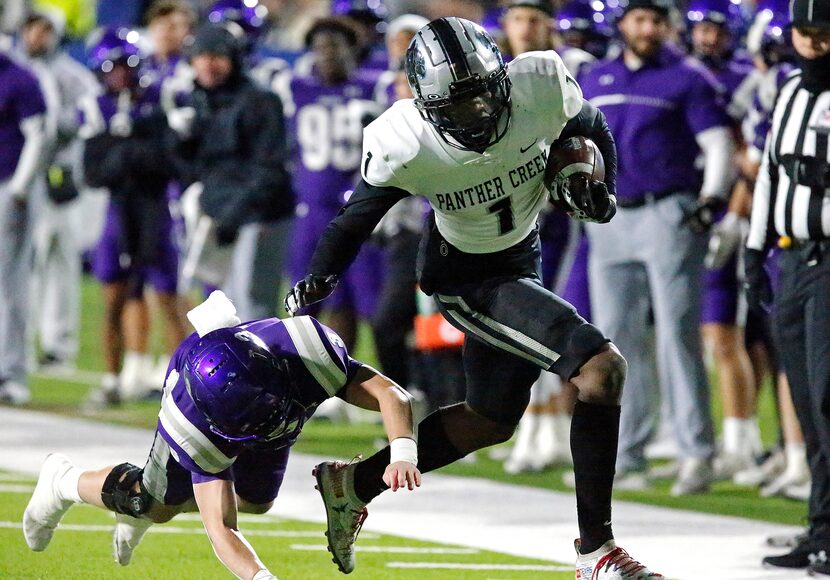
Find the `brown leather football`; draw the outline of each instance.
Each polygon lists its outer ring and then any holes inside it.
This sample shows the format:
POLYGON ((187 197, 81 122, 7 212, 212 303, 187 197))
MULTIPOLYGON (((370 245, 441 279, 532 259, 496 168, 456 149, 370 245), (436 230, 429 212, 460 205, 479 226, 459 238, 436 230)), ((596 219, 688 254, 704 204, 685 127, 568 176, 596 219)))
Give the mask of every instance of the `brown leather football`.
POLYGON ((594 142, 584 137, 576 136, 565 140, 555 146, 551 147, 547 161, 544 179, 545 186, 550 190, 552 184, 557 178, 562 179, 576 175, 587 177, 589 181, 603 181, 605 177, 605 170, 603 158, 598 148, 594 142))

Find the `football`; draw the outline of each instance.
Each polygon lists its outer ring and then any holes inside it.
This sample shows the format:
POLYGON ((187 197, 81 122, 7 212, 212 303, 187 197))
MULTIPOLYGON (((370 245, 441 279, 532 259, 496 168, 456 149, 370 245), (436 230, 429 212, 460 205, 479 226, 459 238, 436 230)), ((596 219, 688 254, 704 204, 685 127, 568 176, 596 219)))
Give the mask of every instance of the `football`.
POLYGON ((545 172, 544 182, 549 191, 553 192, 557 181, 561 182, 573 176, 580 176, 587 177, 588 181, 603 181, 605 177, 605 168, 602 156, 598 148, 594 142, 584 137, 576 136, 565 140, 556 146, 551 148, 547 161, 545 172))

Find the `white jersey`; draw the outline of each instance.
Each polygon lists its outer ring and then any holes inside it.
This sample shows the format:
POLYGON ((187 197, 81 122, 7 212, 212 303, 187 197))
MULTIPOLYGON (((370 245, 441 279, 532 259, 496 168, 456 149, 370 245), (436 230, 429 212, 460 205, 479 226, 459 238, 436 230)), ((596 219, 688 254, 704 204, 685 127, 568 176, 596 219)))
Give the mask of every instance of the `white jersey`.
POLYGON ((396 187, 427 198, 434 210, 437 229, 446 240, 463 252, 480 254, 501 251, 524 239, 534 228, 538 214, 548 199, 542 179, 549 147, 558 137, 567 121, 578 114, 582 105, 582 92, 554 51, 524 53, 508 64, 508 75, 512 82, 512 109, 509 127, 504 137, 481 154, 456 148, 445 142, 434 127, 423 119, 411 99, 400 100, 366 128, 364 133, 362 173, 364 180, 374 186, 396 187))

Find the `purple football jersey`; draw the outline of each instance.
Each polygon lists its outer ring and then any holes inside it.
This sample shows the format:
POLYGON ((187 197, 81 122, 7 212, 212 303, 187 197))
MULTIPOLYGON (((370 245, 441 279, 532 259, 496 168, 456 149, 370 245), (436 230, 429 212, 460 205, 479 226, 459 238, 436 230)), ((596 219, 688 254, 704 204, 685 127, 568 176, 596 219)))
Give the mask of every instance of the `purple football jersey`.
POLYGON ((722 66, 714 67, 706 67, 725 92, 727 101, 730 101, 732 96, 736 90, 744 80, 754 69, 753 65, 742 60, 727 60, 722 66))
POLYGON ((125 113, 133 120, 150 115, 159 105, 160 95, 159 86, 155 85, 131 95, 127 93, 122 94, 105 93, 92 98, 82 100, 79 107, 79 124, 81 128, 80 133, 85 139, 110 129, 111 122, 117 113, 125 113))
POLYGON ((780 63, 769 69, 763 76, 757 87, 751 106, 744 123, 743 128, 744 137, 757 156, 760 162, 760 154, 764 149, 766 138, 771 126, 771 118, 778 92, 780 88, 788 77, 795 69, 791 63, 780 63))
POLYGON ((0 53, 0 180, 6 179, 14 173, 24 144, 24 137, 20 130, 20 123, 27 118, 46 113, 45 101, 37 80, 32 73, 12 61, 4 54, 0 53))
MULTIPOLYGON (((294 76, 288 84, 288 94, 281 94, 288 116, 288 130, 294 146, 293 165, 293 183, 299 203, 315 208, 328 208, 335 213, 343 204, 345 192, 353 188, 362 156, 362 140, 364 121, 367 115, 377 115, 380 111, 373 98, 378 75, 359 71, 350 81, 330 86, 324 85, 314 74, 294 76)), ((333 212, 327 219, 334 217, 333 212)))
MULTIPOLYGON (((174 230, 174 224, 168 209, 164 210, 164 221, 160 225, 161 234, 157 241, 155 257, 152 263, 143 265, 140 272, 136 272, 123 246, 125 226, 124 218, 112 199, 108 206, 104 227, 93 256, 93 272, 96 278, 105 284, 127 279, 131 275, 139 274, 139 278, 145 283, 149 282, 158 292, 175 293, 178 285, 179 252, 174 230)), ((115 116, 119 113, 127 114, 132 120, 149 115, 159 104, 159 87, 154 85, 132 96, 107 93, 82 100, 79 108, 80 134, 86 139, 109 130, 112 124, 122 122, 115 116)))
MULTIPOLYGON (((273 318, 250 322, 237 327, 241 331, 248 331, 263 341, 272 353, 288 360, 299 401, 310 416, 319 404, 328 398, 337 395, 353 378, 362 365, 349 356, 342 340, 330 329, 307 315, 284 320, 273 318)), ((200 338, 195 333, 184 341, 175 352, 169 365, 158 423, 158 432, 170 446, 171 454, 180 465, 190 472, 193 484, 218 479, 233 479, 234 473, 231 468, 239 455, 247 449, 267 448, 267 445, 227 440, 210 430, 207 420, 195 406, 187 390, 182 376, 186 354, 200 338)))
POLYGON ((714 127, 728 127, 731 123, 713 78, 697 60, 683 55, 667 44, 655 59, 634 70, 627 68, 622 56, 600 63, 586 72, 580 80, 584 96, 604 112, 616 140, 618 157, 617 196, 621 199, 634 200, 642 198, 645 194, 669 191, 690 191, 696 193, 702 184, 702 174, 695 168, 694 161, 700 151, 695 138, 697 134, 714 127))
POLYGON ((174 55, 166 60, 161 60, 155 55, 151 55, 143 60, 140 72, 140 80, 141 86, 146 87, 153 85, 159 85, 166 79, 176 75, 179 66, 185 63, 180 55, 174 55))
POLYGON ((381 44, 372 48, 369 53, 359 64, 360 69, 363 70, 375 73, 388 70, 390 65, 388 55, 384 45, 381 44))

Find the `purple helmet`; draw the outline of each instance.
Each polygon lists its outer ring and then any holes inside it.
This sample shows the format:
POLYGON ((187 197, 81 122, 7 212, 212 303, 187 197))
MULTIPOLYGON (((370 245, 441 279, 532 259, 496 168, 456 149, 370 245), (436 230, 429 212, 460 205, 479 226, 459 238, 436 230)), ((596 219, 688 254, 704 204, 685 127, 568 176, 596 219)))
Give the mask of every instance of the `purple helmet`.
POLYGON ((251 332, 237 328, 222 328, 206 334, 186 354, 183 375, 186 387, 196 407, 205 417, 213 432, 229 440, 270 442, 279 446, 290 445, 298 436, 306 417, 306 410, 296 399, 286 360, 276 357, 259 338, 251 332))
POLYGON ((589 52, 598 58, 603 58, 607 52, 608 44, 614 35, 614 28, 615 12, 619 7, 619 3, 615 0, 569 0, 558 12, 554 19, 557 30, 562 34, 576 33, 580 35, 582 39, 580 47, 589 52))
POLYGON ((559 11, 555 17, 556 28, 561 32, 574 31, 597 34, 610 37, 613 33, 610 20, 605 13, 606 4, 600 1, 580 0, 569 0, 559 11))
POLYGON ((790 31, 789 4, 788 0, 759 0, 756 14, 747 34, 747 48, 751 54, 761 56, 768 65, 792 60, 794 56, 789 31, 790 31))
POLYGON ((120 28, 101 28, 92 32, 87 40, 86 59, 88 67, 93 71, 106 73, 111 71, 116 63, 122 63, 133 69, 137 69, 141 63, 141 55, 138 43, 140 36, 137 31, 124 27, 120 28))
POLYGON ((207 19, 210 23, 217 24, 232 22, 240 26, 249 38, 256 38, 262 31, 267 20, 268 10, 264 5, 259 4, 259 0, 219 0, 212 5, 207 14, 207 19))
POLYGON ((734 34, 740 34, 744 26, 744 18, 739 3, 736 3, 731 0, 692 0, 688 5, 686 13, 687 23, 689 27, 704 21, 724 26, 734 34))

